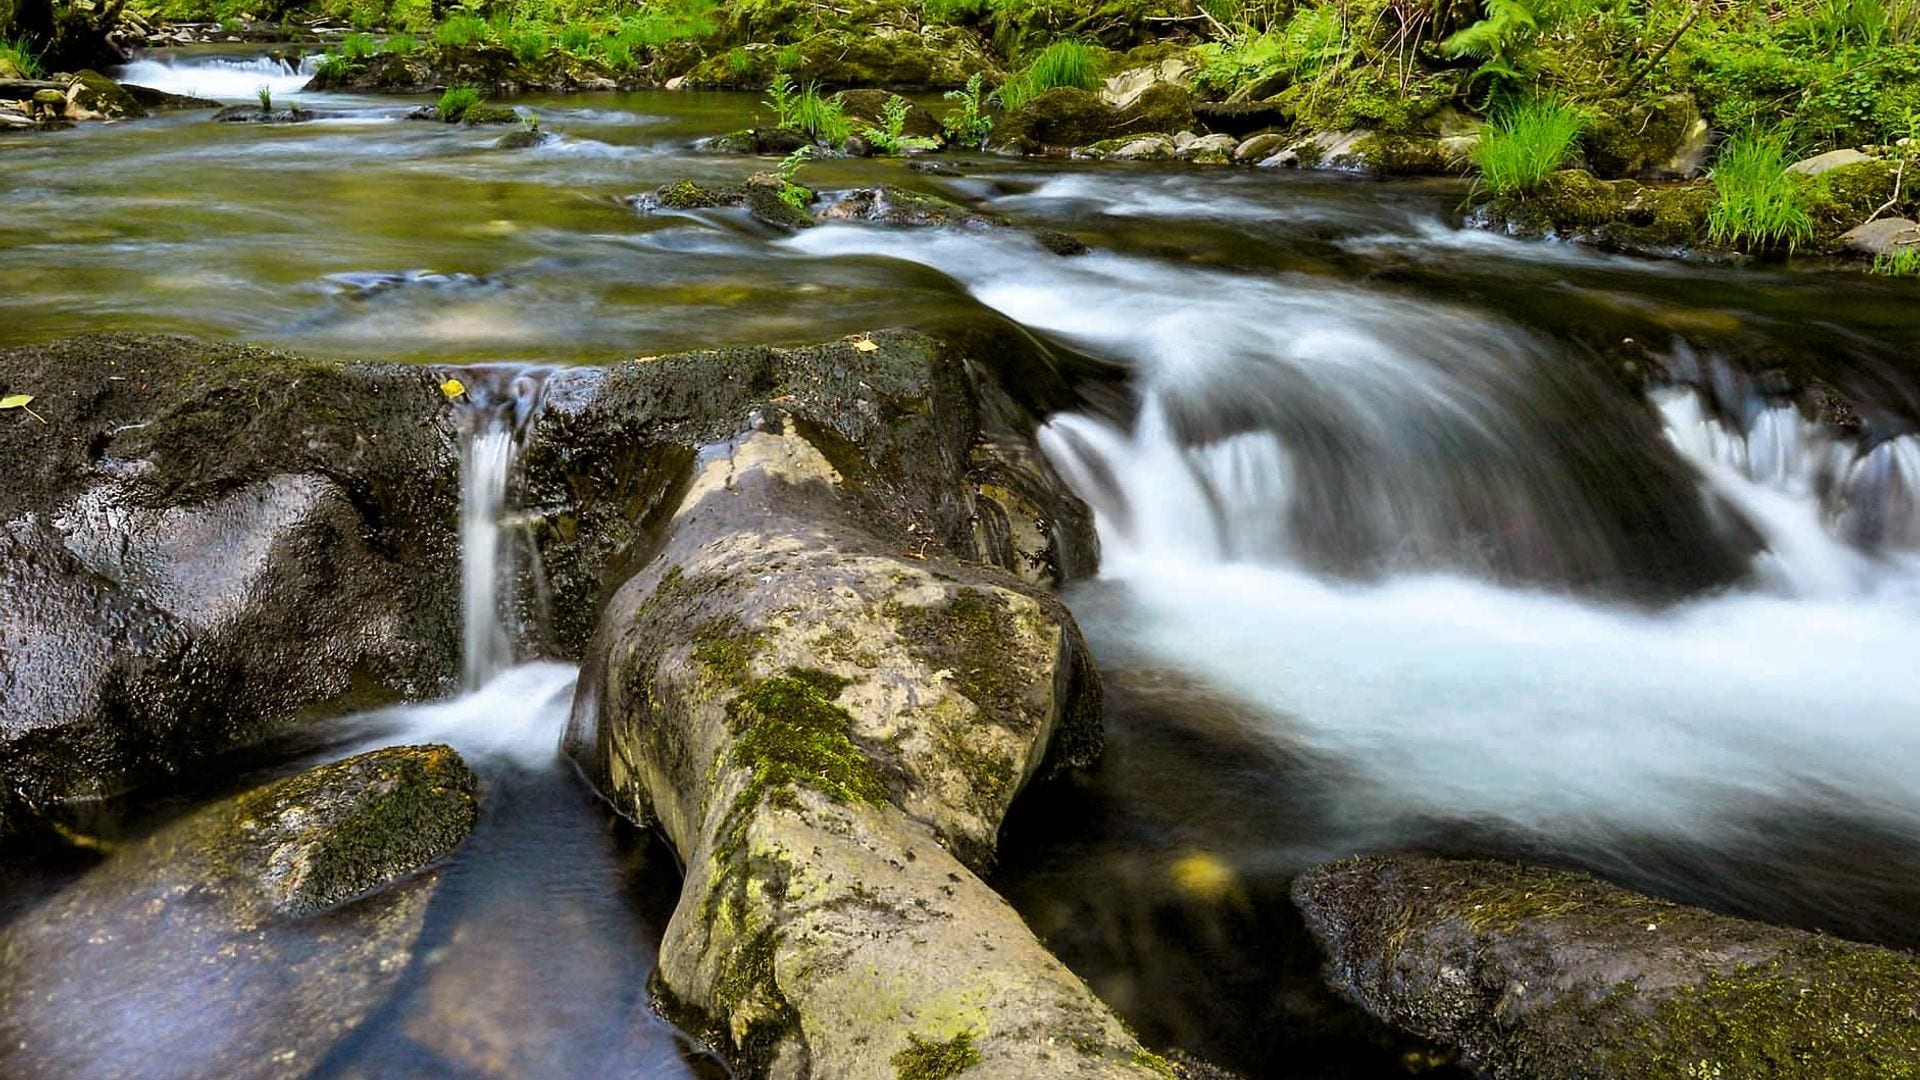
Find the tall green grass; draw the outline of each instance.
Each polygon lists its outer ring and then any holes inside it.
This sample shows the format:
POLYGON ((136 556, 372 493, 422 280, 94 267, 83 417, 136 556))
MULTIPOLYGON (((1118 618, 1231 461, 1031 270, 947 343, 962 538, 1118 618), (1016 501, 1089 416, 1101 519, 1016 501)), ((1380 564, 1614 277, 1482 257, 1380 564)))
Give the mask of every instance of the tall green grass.
POLYGON ((24 78, 36 78, 44 73, 38 58, 27 45, 25 39, 20 37, 0 37, 0 59, 10 63, 24 78))
POLYGON ((853 123, 845 114, 842 104, 838 98, 821 94, 816 84, 808 83, 793 102, 789 125, 830 146, 839 146, 853 134, 853 123))
POLYGON ((484 100, 480 90, 472 86, 451 87, 443 93, 437 104, 438 117, 445 122, 455 122, 462 118, 468 110, 480 104, 484 100))
POLYGON ((472 14, 456 14, 445 19, 434 31, 434 39, 440 46, 459 47, 471 46, 487 41, 491 29, 485 19, 472 14))
POLYGON ((1798 180, 1786 171, 1793 160, 1784 132, 1773 129, 1757 129, 1727 140, 1710 174, 1718 197, 1708 217, 1709 239, 1718 245, 1792 250, 1813 236, 1814 223, 1806 204, 1806 194, 1798 180))
POLYGON ((1500 195, 1523 194, 1536 189, 1571 155, 1584 123, 1577 110, 1549 99, 1529 99, 1501 112, 1485 128, 1473 155, 1482 183, 1500 195))
POLYGON ((1027 66, 1001 86, 996 95, 1005 109, 1016 110, 1033 98, 1049 90, 1064 87, 1091 90, 1100 85, 1102 64, 1099 51, 1093 46, 1081 41, 1065 39, 1055 42, 1034 56, 1027 66))

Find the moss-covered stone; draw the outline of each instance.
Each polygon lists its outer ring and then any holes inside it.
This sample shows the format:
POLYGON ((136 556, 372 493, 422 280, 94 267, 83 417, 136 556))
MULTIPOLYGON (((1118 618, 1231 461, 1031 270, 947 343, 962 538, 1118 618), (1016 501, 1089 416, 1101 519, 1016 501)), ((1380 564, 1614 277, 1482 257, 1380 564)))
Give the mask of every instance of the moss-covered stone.
POLYGON ((1563 170, 1550 175, 1540 189, 1523 195, 1494 197, 1480 204, 1469 218, 1470 222, 1520 236, 1558 238, 1593 244, 1604 249, 1655 255, 1676 255, 1705 245, 1707 218, 1717 198, 1711 185, 1703 181, 1643 184, 1632 180, 1602 180, 1583 170, 1563 170))
POLYGON ((897 1080, 942 1080, 959 1075, 980 1063, 980 1053, 974 1045, 972 1032, 964 1031, 945 1040, 928 1039, 914 1033, 908 1034, 908 1046, 894 1055, 891 1060, 897 1080))
POLYGON ((1697 174, 1703 163, 1708 139, 1708 125, 1689 94, 1673 94, 1620 109, 1607 109, 1582 134, 1580 144, 1587 163, 1593 174, 1606 178, 1662 179, 1684 178, 1697 174))
POLYGON ((90 118, 119 119, 141 118, 148 115, 147 110, 116 82, 97 72, 88 70, 76 73, 67 91, 68 115, 70 119, 86 119, 90 118))
POLYGON ((1496 1080, 1692 1080, 1699 1077, 1818 1077, 1824 1080, 1910 1080, 1920 1072, 1920 957, 1723 916, 1629 892, 1577 873, 1499 863, 1404 856, 1370 856, 1313 869, 1297 880, 1293 895, 1329 956, 1328 977, 1334 987, 1389 1023, 1459 1048, 1464 1062, 1496 1080))

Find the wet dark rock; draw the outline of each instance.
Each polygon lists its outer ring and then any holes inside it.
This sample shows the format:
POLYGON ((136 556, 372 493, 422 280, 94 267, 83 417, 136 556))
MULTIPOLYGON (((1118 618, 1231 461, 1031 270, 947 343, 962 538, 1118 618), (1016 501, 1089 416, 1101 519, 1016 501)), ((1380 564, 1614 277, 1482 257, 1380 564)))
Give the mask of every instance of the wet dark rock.
POLYGON ((384 999, 406 969, 438 877, 430 868, 464 839, 476 819, 475 778, 455 752, 444 746, 391 748, 328 764, 210 806, 110 855, 84 878, 0 932, 0 1073, 15 1077, 148 1074, 158 1060, 170 1076, 303 1077, 384 999), (76 1024, 89 1007, 111 1009, 140 1022, 76 1024), (200 1020, 213 1009, 221 1023, 200 1020))
POLYGON ((418 698, 445 684, 457 655, 457 615, 447 582, 457 573, 453 436, 446 403, 430 373, 418 368, 324 363, 263 350, 169 338, 108 335, 0 352, 0 393, 30 393, 46 424, 0 424, 0 449, 22 463, 0 496, 0 589, 11 598, 0 620, 0 824, 65 800, 111 794, 202 757, 264 738, 316 705, 351 692, 418 698))
POLYGON ((42 79, 28 79, 0 78, 0 100, 13 101, 30 101, 40 92, 51 91, 58 93, 64 98, 66 89, 64 84, 42 79))
POLYGON ((1294 897, 1328 956, 1327 978, 1334 988, 1390 1024, 1459 1049, 1464 1062, 1494 1080, 1642 1080, 1653 1077, 1817 1077, 1840 1080, 1915 1076, 1920 1063, 1920 956, 1742 920, 1635 894, 1578 873, 1493 862, 1392 855, 1363 857, 1312 869, 1296 880, 1294 897))
POLYGON ((814 145, 814 141, 804 132, 790 128, 755 128, 715 137, 699 144, 701 149, 717 152, 767 156, 785 156, 803 147, 814 145))
POLYGON ((945 177, 959 177, 964 175, 960 169, 948 163, 935 161, 923 161, 909 161, 908 168, 912 171, 926 175, 945 177))
POLYGON ((803 207, 793 205, 781 197, 783 188, 778 179, 766 174, 758 174, 745 184, 706 185, 689 180, 683 180, 663 186, 650 193, 629 197, 628 204, 644 212, 683 211, 722 208, 746 208, 753 218, 776 228, 793 229, 810 227, 815 223, 812 215, 803 207))
POLYGON ((1564 170, 1551 175, 1540 190, 1524 195, 1493 198, 1472 210, 1467 223, 1515 236, 1557 238, 1586 243, 1608 250, 1659 256, 1684 254, 1704 242, 1707 216, 1716 199, 1712 186, 1704 182, 1645 184, 1629 180, 1605 181, 1581 170, 1564 170))
POLYGON ((226 123, 289 124, 307 122, 317 118, 318 113, 296 106, 279 110, 264 109, 257 105, 235 105, 220 109, 210 118, 216 122, 226 123))
POLYGON ((883 184, 876 187, 856 189, 843 193, 822 208, 817 216, 820 221, 858 222, 896 227, 937 226, 972 228, 1006 227, 1009 222, 999 217, 974 211, 938 196, 883 184))
POLYGON ((560 137, 556 134, 535 129, 524 129, 503 135, 494 145, 496 149, 509 150, 519 150, 532 149, 557 143, 560 137))
POLYGON ((177 111, 221 108, 222 104, 217 101, 172 93, 133 84, 121 84, 122 88, 135 101, 150 111, 177 111))

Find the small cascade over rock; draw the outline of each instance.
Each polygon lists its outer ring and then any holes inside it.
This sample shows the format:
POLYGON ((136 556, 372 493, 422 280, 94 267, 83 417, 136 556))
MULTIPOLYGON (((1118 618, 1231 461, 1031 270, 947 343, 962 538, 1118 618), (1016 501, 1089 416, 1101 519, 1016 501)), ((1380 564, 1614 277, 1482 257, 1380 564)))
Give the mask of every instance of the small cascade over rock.
POLYGON ((269 56, 220 56, 216 55, 137 60, 124 66, 117 74, 120 81, 169 93, 225 101, 252 101, 263 88, 276 99, 300 92, 312 77, 317 58, 307 57, 296 63, 269 56))
MULTIPOLYGON (((463 644, 462 682, 465 690, 475 691, 514 661, 513 637, 509 620, 518 609, 517 585, 521 568, 515 566, 508 507, 511 475, 532 420, 537 416, 544 389, 544 371, 481 369, 464 374, 465 402, 461 415, 461 600, 463 644)), ((534 558, 529 544, 526 557, 534 558)))

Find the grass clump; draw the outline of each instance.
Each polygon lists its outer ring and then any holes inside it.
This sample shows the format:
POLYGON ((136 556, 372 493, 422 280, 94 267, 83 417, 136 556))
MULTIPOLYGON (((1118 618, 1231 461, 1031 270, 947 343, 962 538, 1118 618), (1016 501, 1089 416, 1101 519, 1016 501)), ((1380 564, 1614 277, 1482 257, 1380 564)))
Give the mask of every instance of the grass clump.
POLYGON ((1100 84, 1102 66, 1099 50, 1086 42, 1064 38, 1048 46, 1039 53, 1018 73, 1001 86, 995 95, 1006 109, 1015 110, 1033 98, 1051 89, 1066 88, 1092 90, 1100 84))
POLYGON ((443 93, 436 106, 438 116, 441 121, 449 123, 457 122, 464 117, 467 112, 482 102, 483 96, 478 88, 471 86, 452 87, 443 93))
POLYGON ((853 134, 852 121, 845 115, 842 103, 836 98, 822 94, 816 84, 810 83, 794 98, 791 123, 784 125, 796 128, 816 140, 830 146, 838 146, 853 134))
POLYGON ((546 27, 538 23, 516 21, 507 25, 499 34, 501 42, 519 62, 529 64, 537 62, 546 56, 552 47, 552 37, 546 27))
POLYGON ((1874 274, 1893 277, 1920 277, 1920 244, 1907 244, 1875 256, 1871 269, 1874 274))
POLYGON ((44 74, 39 59, 29 47, 24 37, 0 37, 0 63, 8 64, 18 71, 23 78, 37 78, 44 74))
POLYGON ((1571 155, 1584 122, 1577 110, 1549 99, 1528 99, 1502 113, 1486 126, 1473 156, 1483 183, 1499 195, 1523 194, 1537 189, 1571 155))
POLYGON ((970 1031, 964 1031, 948 1040, 938 1041, 909 1033, 908 1046, 890 1058, 897 1080, 947 1080, 979 1064, 981 1056, 970 1031))
POLYGON ((489 38, 490 28, 485 19, 475 15, 462 13, 448 17, 435 28, 434 41, 444 47, 468 47, 485 42, 489 38))
POLYGON ((1784 133, 1776 129, 1757 129, 1730 139, 1722 149, 1710 175, 1718 198, 1708 217, 1709 240, 1718 245, 1791 250, 1813 237, 1815 225, 1807 207, 1806 192, 1787 168, 1793 159, 1784 133))

